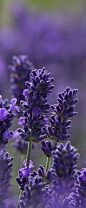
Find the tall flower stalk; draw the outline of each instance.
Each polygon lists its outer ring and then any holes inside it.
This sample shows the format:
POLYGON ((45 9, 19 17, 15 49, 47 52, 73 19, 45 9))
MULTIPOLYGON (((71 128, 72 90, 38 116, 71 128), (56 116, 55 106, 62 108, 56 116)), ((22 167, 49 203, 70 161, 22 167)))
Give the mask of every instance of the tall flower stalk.
POLYGON ((44 127, 46 126, 47 122, 47 120, 44 114, 49 112, 50 105, 47 102, 48 97, 51 93, 52 88, 54 87, 53 84, 54 79, 52 78, 50 72, 49 74, 45 68, 43 68, 38 70, 36 69, 31 71, 30 77, 30 81, 28 83, 28 81, 26 82, 27 90, 26 88, 23 92, 24 98, 25 96, 25 101, 21 101, 21 103, 23 115, 24 116, 19 119, 19 124, 22 124, 23 128, 24 129, 18 129, 19 134, 22 139, 26 141, 28 141, 28 146, 26 162, 26 166, 29 167, 30 158, 32 147, 32 141, 34 142, 38 142, 44 139, 45 136, 44 131, 44 127))
POLYGON ((41 147, 41 148, 44 153, 47 157, 46 166, 46 171, 48 171, 50 163, 50 158, 52 155, 52 151, 55 150, 56 146, 59 142, 64 143, 69 139, 70 135, 69 136, 68 131, 71 127, 71 119, 78 114, 75 111, 75 104, 76 104, 78 99, 77 98, 77 89, 72 90, 70 87, 67 87, 64 91, 64 92, 58 94, 57 100, 57 104, 55 104, 51 106, 53 110, 52 114, 50 118, 50 125, 47 125, 47 128, 45 128, 45 132, 48 138, 53 141, 52 145, 48 140, 47 142, 43 141, 42 140, 41 147))

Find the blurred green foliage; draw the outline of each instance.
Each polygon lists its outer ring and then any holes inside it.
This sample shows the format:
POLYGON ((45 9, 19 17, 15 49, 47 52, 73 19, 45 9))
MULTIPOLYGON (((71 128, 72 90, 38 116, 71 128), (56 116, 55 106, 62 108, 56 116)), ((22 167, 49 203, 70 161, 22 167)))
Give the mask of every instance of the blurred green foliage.
POLYGON ((60 9, 62 10, 69 9, 67 10, 71 9, 69 10, 73 9, 76 10, 74 9, 79 9, 79 10, 83 8, 84 8, 84 4, 86 4, 86 1, 84 0, 52 0, 54 1, 50 0, 27 0, 28 2, 29 3, 39 8, 39 6, 41 10, 42 9, 54 10, 52 9, 56 10, 60 10, 60 9))
MULTIPOLYGON (((86 0, 18 0, 19 1, 23 1, 29 4, 29 6, 33 6, 35 8, 33 9, 48 10, 52 11, 55 10, 68 10, 70 13, 71 8, 73 10, 71 11, 76 10, 81 10, 86 8, 86 0)), ((6 2, 6 4, 8 4, 13 1, 17 3, 17 0, 4 0, 0 0, 0 6, 6 2)))
POLYGON ((48 11, 49 12, 52 14, 56 15, 57 13, 59 14, 63 13, 63 14, 67 15, 67 13, 72 14, 73 16, 74 12, 76 14, 80 13, 78 14, 85 12, 86 8, 86 0, 0 0, 0 26, 3 27, 4 25, 8 25, 12 23, 12 20, 11 15, 9 11, 10 3, 15 2, 16 2, 16 5, 18 1, 26 3, 29 8, 31 8, 31 10, 37 10, 38 13, 42 12, 43 13, 48 11))

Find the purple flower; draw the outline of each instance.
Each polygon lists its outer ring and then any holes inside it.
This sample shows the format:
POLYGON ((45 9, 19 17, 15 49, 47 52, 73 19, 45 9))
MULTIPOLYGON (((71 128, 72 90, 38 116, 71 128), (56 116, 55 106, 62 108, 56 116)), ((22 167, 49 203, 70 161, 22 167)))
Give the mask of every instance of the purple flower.
POLYGON ((26 178, 27 176, 28 178, 31 172, 30 168, 28 167, 24 167, 26 168, 19 169, 19 172, 20 176, 25 177, 26 178))
POLYGON ((0 105, 2 101, 2 96, 0 94, 0 105))
POLYGON ((29 97, 29 93, 28 89, 26 89, 23 91, 23 95, 28 98, 29 97))
POLYGON ((76 192, 77 193, 72 192, 68 195, 70 196, 67 196, 64 200, 62 208, 66 208, 64 207, 69 208, 86 208, 83 206, 81 206, 81 202, 79 196, 80 195, 76 192))
POLYGON ((73 90, 69 87, 67 87, 63 92, 58 94, 57 100, 57 104, 52 105, 51 108, 52 106, 53 111, 50 118, 50 124, 48 128, 44 130, 49 138, 53 140, 53 139, 57 142, 65 142, 69 139, 70 135, 68 132, 68 131, 71 127, 71 119, 77 115, 77 112, 75 112, 75 104, 76 104, 78 100, 77 98, 77 94, 78 90, 77 89, 73 89, 73 90))
MULTIPOLYGON (((45 199, 47 199, 47 191, 48 187, 46 188, 47 183, 44 180, 45 175, 44 174, 44 169, 41 165, 37 171, 33 171, 31 174, 28 179, 28 182, 24 185, 22 194, 19 201, 20 207, 23 208, 23 207, 26 208, 26 207, 29 208, 30 205, 32 208, 36 207, 36 208, 40 207, 44 207, 45 208, 45 206, 41 206, 39 205, 42 205, 43 202, 43 205, 44 205, 45 199)), ((46 202, 47 204, 47 201, 46 202)))
POLYGON ((36 107, 32 109, 32 112, 33 116, 40 116, 42 112, 40 108, 38 107, 36 107))
POLYGON ((19 112, 19 108, 16 106, 17 102, 17 99, 15 98, 14 97, 11 101, 10 109, 11 111, 15 110, 15 111, 19 112))
POLYGON ((41 144, 41 148, 44 153, 47 157, 51 157, 52 156, 52 152, 56 149, 56 146, 53 147, 53 146, 50 141, 42 141, 41 144))
POLYGON ((13 157, 9 157, 9 153, 4 150, 1 150, 0 153, 0 208, 5 207, 5 203, 6 199, 8 199, 10 191, 11 186, 10 184, 10 180, 12 176, 11 173, 12 168, 13 164, 12 163, 13 157))
POLYGON ((33 165, 33 163, 30 159, 29 167, 27 167, 26 164, 26 159, 23 163, 24 166, 26 166, 25 168, 19 169, 19 172, 20 176, 25 177, 23 178, 29 177, 29 176, 31 172, 31 168, 35 167, 33 165))
POLYGON ((78 172, 76 171, 78 171, 77 167, 78 169, 77 163, 79 156, 78 152, 77 154, 77 149, 75 147, 71 146, 71 143, 69 142, 68 141, 65 145, 61 144, 58 146, 57 147, 55 151, 53 151, 53 159, 52 168, 55 173, 56 173, 56 177, 55 180, 57 184, 57 187, 54 188, 58 188, 57 189, 60 194, 68 194, 73 187, 77 177, 78 177, 78 172))
POLYGON ((49 92, 51 95, 51 92, 54 86, 53 83, 54 79, 48 71, 44 67, 41 69, 35 69, 31 71, 30 76, 30 81, 28 81, 25 83, 28 89, 24 90, 23 94, 25 97, 25 101, 20 101, 23 114, 23 118, 19 120, 19 124, 24 126, 24 130, 18 129, 19 132, 21 137, 22 138, 26 141, 29 141, 29 138, 32 137, 33 139, 33 141, 38 142, 45 138, 44 128, 47 124, 47 120, 45 114, 49 112, 50 105, 48 102, 48 96, 49 92), (22 122, 24 121, 25 123, 22 122), (26 122, 26 126, 25 124, 26 122))
POLYGON ((13 139, 17 138, 16 139, 18 138, 19 140, 20 136, 17 130, 15 131, 14 131, 13 135, 13 139))
POLYGON ((3 134, 3 141, 7 140, 8 141, 14 139, 14 135, 12 131, 6 130, 3 134))
POLYGON ((84 170, 83 168, 79 177, 82 181, 86 181, 86 168, 84 168, 84 170))
MULTIPOLYGON (((33 163, 30 159, 29 167, 30 169, 34 167, 33 163)), ((23 163, 24 166, 26 166, 27 160, 26 158, 23 163)))
POLYGON ((4 108, 0 108, 0 121, 3 121, 7 119, 8 111, 4 108))
POLYGON ((25 128, 26 125, 25 118, 21 117, 20 118, 18 124, 24 126, 25 128))

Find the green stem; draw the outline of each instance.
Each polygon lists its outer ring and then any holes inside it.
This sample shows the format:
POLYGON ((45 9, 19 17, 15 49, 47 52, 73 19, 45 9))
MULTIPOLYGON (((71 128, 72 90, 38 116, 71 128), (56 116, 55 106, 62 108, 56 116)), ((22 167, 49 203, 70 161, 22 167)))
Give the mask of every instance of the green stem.
POLYGON ((51 158, 49 157, 47 157, 46 166, 46 173, 48 171, 50 164, 50 162, 51 158))
POLYGON ((19 200, 22 194, 22 190, 20 190, 19 193, 18 201, 17 206, 16 208, 20 208, 19 205, 19 200))
POLYGON ((32 137, 31 137, 29 142, 28 143, 27 158, 27 161, 26 166, 30 167, 29 166, 30 158, 32 145, 32 137))

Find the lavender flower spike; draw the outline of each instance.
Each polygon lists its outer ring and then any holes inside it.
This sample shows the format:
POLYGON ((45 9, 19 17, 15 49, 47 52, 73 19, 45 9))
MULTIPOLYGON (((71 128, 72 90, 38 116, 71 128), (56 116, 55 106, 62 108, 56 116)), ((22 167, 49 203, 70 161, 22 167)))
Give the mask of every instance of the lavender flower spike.
POLYGON ((47 183, 45 182, 43 178, 44 174, 44 169, 41 165, 37 171, 33 171, 29 177, 28 176, 28 180, 27 182, 24 186, 24 188, 21 196, 19 200, 20 207, 23 208, 27 208, 25 207, 30 208, 28 207, 34 208, 43 207, 45 208, 44 201, 45 203, 45 199, 47 199, 47 189, 49 188, 46 188, 47 183))
POLYGON ((24 141, 29 141, 31 137, 32 141, 38 142, 44 139, 45 135, 44 131, 44 127, 46 127, 46 118, 45 113, 48 113, 49 111, 50 106, 48 102, 48 97, 51 93, 52 88, 54 87, 53 82, 54 80, 52 76, 51 78, 51 73, 47 73, 49 72, 44 68, 41 69, 35 69, 31 71, 30 78, 30 82, 28 81, 26 82, 27 90, 26 88, 23 92, 24 97, 25 95, 25 101, 21 101, 21 103, 23 115, 19 120, 19 124, 21 124, 23 125, 23 129, 18 129, 18 131, 22 139, 26 140, 24 141))
POLYGON ((73 89, 73 90, 69 87, 67 87, 63 92, 58 94, 57 100, 57 104, 54 104, 52 107, 53 111, 51 116, 50 119, 50 125, 47 130, 45 128, 45 131, 48 137, 53 140, 57 142, 65 142, 69 139, 70 135, 68 132, 68 131, 71 127, 71 119, 77 115, 77 112, 75 112, 75 105, 77 102, 78 101, 77 96, 77 91, 78 91, 77 89, 73 89))
POLYGON ((11 175, 12 166, 13 166, 12 162, 13 158, 11 156, 10 158, 8 152, 4 151, 6 150, 1 150, 0 153, 0 208, 6 207, 5 206, 6 200, 7 200, 9 195, 11 186, 10 184, 10 180, 12 176, 11 175))
POLYGON ((57 189, 59 192, 60 193, 64 195, 70 193, 70 190, 72 190, 72 186, 73 187, 77 177, 78 177, 78 171, 77 167, 78 169, 77 163, 79 156, 78 152, 77 154, 77 149, 74 147, 72 147, 70 142, 67 142, 65 145, 61 144, 57 147, 57 148, 53 153, 53 161, 52 168, 53 170, 56 174, 56 180, 55 178, 57 185, 57 189))
POLYGON ((25 90, 25 81, 28 79, 29 80, 30 73, 33 68, 34 70, 34 67, 32 63, 30 62, 29 61, 27 56, 23 55, 18 55, 20 56, 13 56, 12 61, 13 65, 11 65, 8 67, 10 71, 10 75, 11 79, 10 78, 11 86, 11 91, 12 97, 18 98, 17 99, 17 103, 20 107, 20 100, 23 100, 24 98, 23 93, 22 95, 24 88, 25 90))

